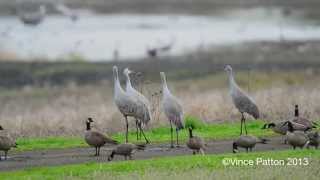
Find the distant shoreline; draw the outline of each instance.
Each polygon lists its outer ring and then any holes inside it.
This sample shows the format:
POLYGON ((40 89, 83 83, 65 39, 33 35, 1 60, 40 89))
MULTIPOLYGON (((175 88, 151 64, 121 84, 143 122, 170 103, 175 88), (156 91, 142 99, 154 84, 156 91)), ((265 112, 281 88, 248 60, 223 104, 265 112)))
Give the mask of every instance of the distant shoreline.
MULTIPOLYGON (((67 0, 66 5, 72 8, 79 9, 86 8, 101 13, 133 13, 146 14, 150 13, 157 14, 175 13, 180 14, 210 14, 228 9, 238 8, 269 7, 283 7, 287 11, 295 10, 299 9, 304 11, 312 17, 320 17, 320 1, 316 0, 242 0, 243 1, 235 0, 199 0, 195 1, 185 0, 165 0, 161 1, 155 0, 118 0, 114 1, 96 0, 85 1, 81 0, 67 0)), ((15 1, 0 0, 0 15, 14 15, 16 12, 15 1)), ((53 9, 53 4, 49 1, 53 0, 38 0, 38 2, 47 5, 49 13, 56 13, 53 9)))

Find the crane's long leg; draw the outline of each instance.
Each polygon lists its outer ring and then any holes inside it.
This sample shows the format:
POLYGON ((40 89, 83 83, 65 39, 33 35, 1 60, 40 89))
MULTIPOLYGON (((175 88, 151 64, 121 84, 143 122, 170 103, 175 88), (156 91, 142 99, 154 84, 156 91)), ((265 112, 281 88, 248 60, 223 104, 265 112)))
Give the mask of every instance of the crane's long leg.
POLYGON ((139 124, 138 119, 136 119, 136 137, 138 141, 139 139, 139 127, 138 122, 139 124))
POLYGON ((139 126, 140 130, 140 134, 141 132, 147 144, 149 144, 150 143, 148 139, 147 139, 141 126, 140 124, 139 126))
POLYGON ((173 129, 171 120, 170 120, 171 134, 171 148, 175 147, 173 145, 173 129))
POLYGON ((242 123, 243 121, 241 117, 241 121, 240 125, 241 123, 240 128, 240 137, 242 134, 242 123))
POLYGON ((142 130, 141 132, 142 126, 141 128, 142 125, 141 120, 138 124, 139 129, 140 127, 139 135, 139 139, 141 139, 142 135, 142 130))
POLYGON ((125 116, 126 126, 126 143, 128 143, 128 125, 129 127, 127 116, 125 116))
POLYGON ((246 121, 246 120, 243 113, 242 112, 242 117, 244 125, 244 127, 246 135, 247 135, 246 121))
POLYGON ((179 137, 178 139, 179 135, 178 137, 178 131, 179 131, 177 127, 176 130, 176 139, 177 147, 179 147, 179 137))

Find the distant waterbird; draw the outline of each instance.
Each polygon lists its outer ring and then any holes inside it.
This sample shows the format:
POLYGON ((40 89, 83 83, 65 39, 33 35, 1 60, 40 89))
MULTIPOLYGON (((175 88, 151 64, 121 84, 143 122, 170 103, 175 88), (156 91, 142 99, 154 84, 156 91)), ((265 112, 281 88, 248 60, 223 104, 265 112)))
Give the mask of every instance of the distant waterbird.
POLYGON ((242 90, 237 84, 234 78, 234 76, 232 68, 229 64, 225 66, 225 70, 228 74, 229 82, 230 93, 233 103, 237 109, 238 109, 241 114, 241 126, 240 135, 242 135, 242 131, 243 127, 244 124, 244 129, 246 134, 247 134, 246 123, 246 119, 244 113, 246 113, 252 116, 256 119, 258 119, 260 116, 259 110, 253 99, 242 90))
POLYGON ((168 88, 165 74, 164 72, 160 72, 161 79, 162 83, 162 95, 163 93, 162 102, 162 107, 166 116, 170 123, 171 131, 171 146, 173 149, 173 124, 175 125, 176 129, 176 141, 178 147, 179 145, 179 141, 178 132, 179 130, 184 128, 183 123, 183 108, 181 104, 177 98, 172 94, 168 88))
POLYGON ((133 87, 131 83, 130 74, 133 72, 127 68, 125 68, 123 72, 126 77, 126 91, 128 94, 130 96, 136 99, 138 103, 137 106, 137 113, 135 117, 137 117, 139 118, 136 118, 137 136, 137 141, 138 139, 138 131, 140 130, 146 141, 146 143, 149 143, 149 141, 146 137, 143 131, 142 126, 143 125, 144 126, 148 124, 151 119, 151 106, 149 100, 139 92, 135 89, 133 87))
POLYGON ((38 10, 36 11, 24 11, 20 9, 18 9, 18 15, 21 21, 26 25, 35 26, 41 23, 44 19, 46 15, 46 6, 42 5, 40 5, 38 10))
POLYGON ((87 144, 93 147, 95 147, 95 156, 99 156, 100 154, 100 148, 106 144, 111 144, 115 145, 119 143, 118 142, 114 140, 100 132, 91 130, 91 123, 94 122, 92 118, 88 118, 86 122, 86 129, 84 138, 87 144))

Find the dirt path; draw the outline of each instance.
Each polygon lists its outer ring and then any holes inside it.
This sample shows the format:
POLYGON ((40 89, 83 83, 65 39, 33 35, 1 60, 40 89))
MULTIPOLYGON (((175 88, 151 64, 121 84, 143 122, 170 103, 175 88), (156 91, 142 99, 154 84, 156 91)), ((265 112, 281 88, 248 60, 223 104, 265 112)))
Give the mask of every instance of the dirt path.
MULTIPOLYGON (((51 150, 33 151, 18 153, 9 153, 10 157, 7 161, 0 161, 0 171, 16 170, 21 169, 34 167, 47 166, 53 166, 69 164, 76 164, 88 162, 107 162, 107 157, 110 153, 112 147, 108 146, 101 149, 100 157, 93 157, 94 148, 78 148, 55 150, 51 150)), ((156 144, 154 145, 150 145, 143 151, 137 151, 133 157, 136 159, 145 159, 164 156, 173 156, 191 154, 192 152, 184 144, 179 148, 170 149, 169 144, 156 144)), ((207 154, 219 154, 223 153, 232 152, 232 140, 225 140, 221 141, 211 141, 207 143, 208 147, 206 151, 207 154)), ((283 137, 273 137, 268 144, 258 144, 254 150, 257 151, 278 150, 291 148, 287 145, 283 144, 283 137)), ((124 158, 116 155, 113 161, 123 160, 124 158)), ((244 151, 242 148, 240 151, 244 151)))

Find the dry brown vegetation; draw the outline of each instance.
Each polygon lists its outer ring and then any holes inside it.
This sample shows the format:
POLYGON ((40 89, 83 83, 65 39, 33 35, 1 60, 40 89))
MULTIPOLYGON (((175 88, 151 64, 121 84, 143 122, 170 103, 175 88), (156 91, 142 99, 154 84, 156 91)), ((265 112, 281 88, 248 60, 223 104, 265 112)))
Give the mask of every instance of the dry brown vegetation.
MULTIPOLYGON (((82 135, 84 128, 84 122, 86 118, 90 116, 97 120, 94 128, 110 133, 118 132, 124 130, 124 122, 122 117, 113 103, 113 82, 106 81, 96 85, 84 85, 80 86, 72 83, 62 87, 56 86, 49 86, 41 87, 27 86, 19 90, 2 90, 0 94, 0 120, 2 125, 11 131, 17 136, 38 136, 61 135, 82 135)), ((294 104, 299 104, 301 108, 301 114, 316 121, 320 115, 320 96, 319 91, 320 85, 316 83, 319 79, 317 75, 312 74, 308 76, 308 72, 295 71, 294 74, 287 72, 283 73, 279 72, 267 74, 255 72, 251 72, 250 79, 250 93, 256 101, 262 113, 262 118, 267 121, 278 121, 286 119, 292 116, 294 104)), ((240 115, 233 106, 228 93, 226 73, 222 72, 218 74, 205 76, 201 78, 173 81, 169 79, 169 84, 174 93, 180 98, 184 105, 186 115, 190 115, 201 118, 204 122, 211 123, 218 123, 223 121, 234 122, 238 122, 240 115)), ((143 92, 153 101, 155 117, 149 127, 154 127, 167 124, 167 121, 162 114, 159 106, 160 94, 154 95, 155 92, 159 92, 160 88, 159 82, 148 83, 143 86, 143 92)), ((237 78, 238 82, 243 89, 247 90, 248 80, 247 72, 239 72, 237 78)), ((134 127, 134 121, 132 121, 130 127, 134 127)))

